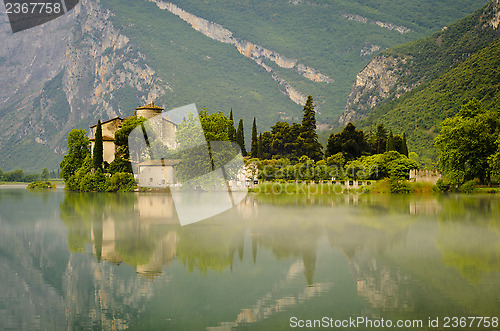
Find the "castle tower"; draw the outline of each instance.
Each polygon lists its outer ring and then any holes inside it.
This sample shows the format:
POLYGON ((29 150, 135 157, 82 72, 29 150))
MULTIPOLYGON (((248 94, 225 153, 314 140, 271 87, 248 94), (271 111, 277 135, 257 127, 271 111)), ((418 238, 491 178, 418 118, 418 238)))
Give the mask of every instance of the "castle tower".
POLYGON ((155 105, 153 101, 149 104, 136 108, 136 112, 134 113, 138 116, 141 116, 147 119, 149 119, 155 116, 160 115, 161 115, 164 109, 155 105))

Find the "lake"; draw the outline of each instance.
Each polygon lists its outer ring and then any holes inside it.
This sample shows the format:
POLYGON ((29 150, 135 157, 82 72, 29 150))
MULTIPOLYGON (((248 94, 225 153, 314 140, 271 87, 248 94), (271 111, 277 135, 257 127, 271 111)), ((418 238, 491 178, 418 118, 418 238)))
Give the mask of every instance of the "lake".
POLYGON ((457 329, 465 320, 467 330, 497 330, 500 313, 500 198, 494 195, 452 195, 420 196, 406 195, 260 196, 250 195, 238 206, 208 220, 180 227, 170 195, 155 193, 97 194, 68 193, 59 189, 53 192, 31 192, 22 188, 0 187, 0 329, 87 330, 91 329, 138 330, 288 330, 321 322, 334 328, 351 329, 355 320, 357 329, 391 329, 412 330, 457 329))

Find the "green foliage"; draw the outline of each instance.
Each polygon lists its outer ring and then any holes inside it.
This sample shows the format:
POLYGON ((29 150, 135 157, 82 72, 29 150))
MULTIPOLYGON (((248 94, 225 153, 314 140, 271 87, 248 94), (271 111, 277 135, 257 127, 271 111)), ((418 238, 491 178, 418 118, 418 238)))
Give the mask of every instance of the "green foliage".
POLYGON ((209 115, 207 111, 203 110, 199 114, 200 119, 202 128, 205 135, 206 141, 235 141, 230 139, 230 131, 234 130, 234 123, 224 115, 222 111, 217 112, 209 115))
POLYGON ((349 173, 357 174, 355 178, 366 179, 379 179, 387 177, 397 178, 401 179, 408 178, 410 170, 419 168, 418 163, 409 159, 405 156, 395 151, 391 151, 381 154, 377 154, 369 156, 364 156, 358 159, 348 162, 346 166, 349 173))
POLYGON ((28 184, 27 189, 40 190, 50 189, 54 189, 56 188, 55 184, 50 183, 52 182, 47 181, 43 180, 45 181, 40 181, 32 182, 28 184))
MULTIPOLYGON (((448 71, 404 94, 399 98, 381 105, 375 109, 361 124, 365 127, 369 127, 370 123, 382 121, 392 128, 408 133, 408 145, 411 150, 416 152, 420 155, 422 160, 427 159, 436 160, 436 151, 433 147, 433 142, 439 131, 439 124, 447 118, 452 117, 458 112, 460 105, 464 105, 475 97, 482 102, 483 106, 494 111, 499 110, 500 96, 497 92, 500 88, 500 40, 498 40, 468 57, 463 61, 451 67, 447 67, 448 71)), ((467 50, 467 55, 472 51, 467 50)))
POLYGON ((408 179, 410 170, 415 170, 419 169, 418 163, 408 158, 403 155, 404 157, 399 158, 388 163, 387 167, 388 173, 389 178, 408 179))
POLYGON ((256 118, 254 116, 253 120, 252 131, 251 143, 251 147, 250 156, 253 158, 257 158, 258 156, 258 138, 256 122, 256 118))
POLYGON ((48 181, 50 174, 47 168, 43 168, 41 175, 41 179, 46 182, 48 181))
POLYGON ((130 161, 124 159, 120 157, 117 157, 110 163, 107 169, 108 172, 113 175, 113 174, 118 173, 131 173, 133 172, 132 167, 130 161))
POLYGON ((393 134, 391 130, 388 136, 386 144, 386 151, 395 151, 397 150, 396 146, 396 142, 393 134))
POLYGON ((403 133, 402 143, 401 144, 400 153, 408 157, 409 155, 407 144, 406 135, 406 133, 403 133))
POLYGON ((311 95, 309 95, 304 106, 303 113, 303 117, 301 125, 301 129, 298 140, 299 148, 299 155, 305 155, 309 156, 312 160, 319 161, 323 156, 322 147, 318 140, 318 136, 316 130, 317 125, 316 122, 314 106, 313 99, 311 95))
POLYGON ((395 177, 389 177, 389 178, 385 180, 389 183, 390 187, 390 192, 393 193, 410 193, 411 191, 411 187, 407 180, 395 177))
POLYGON ((473 180, 471 180, 464 183, 460 186, 459 191, 463 193, 470 193, 474 192, 476 186, 476 182, 473 180))
POLYGON ((236 142, 236 130, 234 125, 233 114, 232 108, 231 108, 229 120, 230 122, 228 129, 228 137, 229 141, 236 142))
MULTIPOLYGON (((118 147, 118 151, 115 154, 116 157, 121 157, 125 159, 130 159, 129 143, 128 139, 130 134, 135 128, 139 126, 143 126, 147 119, 141 116, 134 116, 124 121, 121 128, 115 132, 115 143, 118 147)), ((148 137, 149 141, 153 141, 155 137, 148 137)), ((141 153, 141 151, 136 151, 137 153, 141 153)), ((137 160, 140 158, 136 155, 137 160)), ((150 129, 148 132, 152 132, 150 129)))
POLYGON ((336 166, 341 167, 345 165, 346 161, 346 160, 343 153, 341 152, 340 152, 333 155, 329 156, 326 160, 327 165, 332 166, 336 166))
POLYGON ((24 181, 25 177, 25 174, 23 170, 22 169, 18 169, 5 173, 4 173, 3 177, 5 181, 10 182, 19 182, 24 181))
MULTIPOLYGON (((181 159, 181 163, 175 166, 176 176, 184 185, 188 185, 187 180, 192 185, 204 189, 220 183, 220 178, 215 175, 211 176, 210 173, 221 166, 221 164, 233 159, 237 153, 236 148, 227 147, 223 149, 213 148, 214 144, 207 144, 207 142, 225 141, 229 141, 229 133, 232 122, 221 112, 214 113, 209 115, 206 111, 202 111, 197 118, 192 114, 188 114, 188 118, 183 120, 178 126, 176 134, 176 141, 181 146, 175 157, 181 159)), ((232 176, 233 172, 227 175, 232 176)))
POLYGON ((102 171, 103 165, 103 144, 102 129, 101 122, 102 121, 98 120, 95 135, 93 155, 94 169, 101 169, 102 171))
POLYGON ((74 175, 78 169, 82 166, 84 160, 90 155, 89 146, 90 142, 86 135, 86 131, 82 129, 72 129, 68 134, 68 139, 67 146, 68 150, 67 155, 63 156, 63 160, 60 164, 60 175, 65 181, 68 181, 70 177, 74 175))
POLYGON ((464 105, 456 116, 444 120, 441 126, 441 133, 435 138, 435 144, 439 152, 439 167, 453 185, 461 185, 465 182, 477 178, 483 183, 489 183, 490 179, 494 156, 498 149, 496 142, 500 129, 500 120, 498 113, 484 109, 478 100, 474 99, 464 105))
POLYGON ((360 130, 356 130, 356 127, 352 123, 348 123, 344 129, 339 133, 330 135, 326 148, 326 157, 329 157, 335 154, 339 153, 343 153, 343 155, 347 160, 351 160, 355 159, 359 157, 364 153, 368 152, 369 148, 365 138, 364 132, 360 130))
POLYGON ((245 145, 244 128, 243 123, 243 119, 240 119, 236 135, 236 142, 240 147, 242 152, 242 156, 247 156, 247 151, 245 145))
POLYGON ((271 131, 266 131, 260 134, 257 140, 257 156, 261 159, 281 158, 285 157, 296 162, 301 156, 306 155, 316 161, 321 160, 323 156, 322 147, 318 140, 318 136, 316 132, 316 124, 314 107, 312 97, 309 96, 304 107, 304 112, 302 124, 294 123, 291 125, 286 122, 278 121, 275 125, 271 127, 271 131))
POLYGON ((110 179, 110 183, 108 189, 107 187, 107 191, 112 192, 130 192, 134 190, 135 186, 135 181, 134 177, 131 173, 125 172, 117 172, 112 175, 110 179))
POLYGON ((103 174, 101 169, 96 169, 94 173, 87 173, 81 177, 76 177, 79 182, 79 192, 107 192, 109 185, 109 178, 103 174))

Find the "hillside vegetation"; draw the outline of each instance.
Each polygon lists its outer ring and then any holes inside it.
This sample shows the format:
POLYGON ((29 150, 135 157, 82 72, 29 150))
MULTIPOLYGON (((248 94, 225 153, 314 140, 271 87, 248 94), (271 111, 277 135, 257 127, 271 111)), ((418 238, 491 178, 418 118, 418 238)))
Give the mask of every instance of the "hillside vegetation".
POLYGON ((372 123, 382 122, 397 131, 403 131, 407 133, 410 151, 415 151, 421 156, 434 159, 436 155, 433 145, 433 141, 440 129, 439 124, 446 118, 454 116, 460 109, 460 107, 473 98, 480 100, 485 108, 496 111, 500 106, 500 46, 500 39, 490 45, 472 55, 468 59, 454 67, 445 73, 405 94, 398 99, 382 105, 374 110, 362 123, 368 128, 372 123))

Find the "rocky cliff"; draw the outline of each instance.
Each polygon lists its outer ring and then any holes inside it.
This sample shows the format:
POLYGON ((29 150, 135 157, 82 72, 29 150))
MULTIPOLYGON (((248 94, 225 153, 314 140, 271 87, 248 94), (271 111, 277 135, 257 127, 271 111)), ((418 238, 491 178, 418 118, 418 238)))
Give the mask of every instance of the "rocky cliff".
POLYGON ((15 153, 16 147, 30 141, 43 148, 45 152, 60 154, 66 149, 66 133, 74 127, 87 128, 99 118, 104 120, 117 116, 129 116, 135 104, 152 100, 164 94, 170 86, 156 77, 155 70, 148 66, 145 56, 129 43, 129 39, 117 30, 110 21, 111 12, 102 8, 99 1, 82 0, 70 14, 39 27, 13 35, 8 30, 6 24, 2 24, 2 33, 8 47, 0 50, 0 57, 4 65, 0 66, 2 86, 7 86, 0 93, 0 147, 8 148, 8 152, 15 153), (126 95, 134 100, 127 104, 116 97, 126 95))

